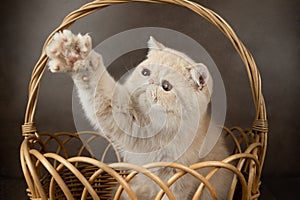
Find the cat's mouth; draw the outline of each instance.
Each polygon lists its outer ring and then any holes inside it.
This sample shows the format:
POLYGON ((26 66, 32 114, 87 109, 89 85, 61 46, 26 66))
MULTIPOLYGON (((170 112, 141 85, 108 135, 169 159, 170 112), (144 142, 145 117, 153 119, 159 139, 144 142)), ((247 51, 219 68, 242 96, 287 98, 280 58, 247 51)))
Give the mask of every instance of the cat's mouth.
POLYGON ((153 84, 150 85, 149 84, 145 92, 148 100, 149 100, 151 104, 156 104, 158 103, 157 90, 157 86, 153 84))
POLYGON ((147 98, 147 86, 145 85, 141 86, 143 87, 139 87, 132 91, 130 97, 131 95, 131 101, 132 101, 134 106, 138 109, 139 112, 143 112, 148 111, 151 105, 151 101, 150 103, 148 96, 147 98))
MULTIPOLYGON (((174 115, 176 111, 172 109, 177 106, 173 105, 165 105, 167 104, 166 100, 162 99, 161 98, 158 93, 160 92, 158 91, 160 86, 156 84, 144 84, 131 92, 131 100, 136 109, 141 113, 143 113, 146 115, 153 106, 160 106, 164 108, 164 112, 169 113, 173 113, 174 115)), ((174 103, 178 103, 173 101, 172 101, 174 103)))
POLYGON ((154 104, 158 103, 157 90, 157 85, 155 84, 150 84, 152 85, 146 84, 143 85, 134 89, 131 93, 131 97, 134 102, 139 104, 141 106, 145 105, 154 104))

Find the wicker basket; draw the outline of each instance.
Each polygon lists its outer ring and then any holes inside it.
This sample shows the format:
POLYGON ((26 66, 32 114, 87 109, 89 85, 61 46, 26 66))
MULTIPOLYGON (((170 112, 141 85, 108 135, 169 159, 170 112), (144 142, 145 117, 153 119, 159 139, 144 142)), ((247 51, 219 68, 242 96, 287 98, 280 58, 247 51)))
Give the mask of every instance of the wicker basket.
POLYGON ((220 29, 233 45, 244 63, 248 73, 256 112, 252 127, 247 129, 236 127, 224 129, 233 140, 236 146, 234 154, 222 161, 212 161, 196 163, 191 166, 185 166, 175 163, 153 163, 142 166, 119 162, 105 165, 104 160, 109 150, 115 151, 116 158, 120 161, 120 157, 115 149, 109 142, 103 153, 102 160, 96 159, 88 147, 88 143, 101 136, 92 132, 76 133, 39 133, 34 122, 34 117, 41 77, 46 67, 47 57, 44 50, 32 73, 29 89, 29 98, 22 131, 24 138, 21 148, 21 162, 23 171, 28 187, 28 196, 32 199, 66 199, 70 200, 77 199, 119 199, 121 192, 126 192, 131 199, 138 199, 128 183, 137 173, 143 173, 158 184, 161 189, 155 198, 160 200, 165 193, 171 199, 175 199, 169 187, 187 172, 202 181, 194 195, 193 199, 199 199, 204 188, 208 188, 213 198, 217 199, 217 194, 209 182, 210 178, 221 168, 226 168, 234 173, 234 177, 227 199, 258 199, 260 195, 259 188, 262 169, 266 151, 268 129, 267 124, 265 105, 261 89, 261 79, 254 60, 252 56, 227 23, 218 15, 212 11, 196 3, 186 0, 97 0, 83 6, 66 17, 62 23, 49 37, 45 43, 44 47, 48 44, 54 33, 67 28, 77 20, 83 17, 110 5, 131 2, 166 3, 185 7, 195 12, 220 29), (162 181, 148 170, 155 167, 167 167, 176 168, 178 172, 166 182, 162 181), (195 170, 208 167, 211 171, 204 177, 195 170), (80 133, 90 136, 84 145, 79 138, 80 133), (118 188, 112 198, 112 188, 118 188))

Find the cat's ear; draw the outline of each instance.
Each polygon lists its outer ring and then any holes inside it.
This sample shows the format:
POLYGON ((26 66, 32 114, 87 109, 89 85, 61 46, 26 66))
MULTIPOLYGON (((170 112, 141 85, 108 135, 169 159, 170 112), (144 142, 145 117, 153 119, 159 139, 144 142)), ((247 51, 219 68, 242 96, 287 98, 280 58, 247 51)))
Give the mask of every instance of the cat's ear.
POLYGON ((191 74, 194 81, 195 81, 201 91, 205 86, 208 86, 211 93, 211 84, 209 84, 211 81, 210 73, 209 73, 208 69, 205 65, 201 63, 197 63, 191 70, 191 74))
POLYGON ((147 45, 148 44, 149 51, 150 50, 154 49, 158 50, 161 50, 165 48, 165 46, 157 41, 154 37, 150 36, 150 40, 149 38, 147 45))

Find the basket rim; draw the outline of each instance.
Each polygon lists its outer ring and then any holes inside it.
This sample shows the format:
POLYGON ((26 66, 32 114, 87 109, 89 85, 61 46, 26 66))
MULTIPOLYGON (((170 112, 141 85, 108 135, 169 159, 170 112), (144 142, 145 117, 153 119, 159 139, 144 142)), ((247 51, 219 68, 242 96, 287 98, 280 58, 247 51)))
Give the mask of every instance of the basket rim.
POLYGON ((260 74, 252 55, 227 22, 215 12, 199 4, 189 0, 94 0, 94 1, 86 4, 67 15, 59 26, 49 35, 44 44, 40 57, 35 66, 31 78, 28 93, 28 100, 25 114, 24 123, 22 126, 22 133, 25 138, 31 137, 36 134, 37 130, 34 120, 38 97, 41 79, 45 70, 48 59, 45 52, 45 48, 49 43, 56 32, 69 28, 74 22, 105 7, 117 4, 135 2, 172 4, 185 7, 196 13, 218 28, 230 41, 241 58, 246 68, 252 93, 255 111, 255 115, 252 126, 252 130, 262 133, 268 132, 268 127, 265 104, 263 95, 260 74))
POLYGON ((92 136, 97 132, 82 132, 72 133, 68 132, 46 133, 48 132, 38 134, 44 137, 40 138, 43 145, 47 145, 50 136, 58 144, 57 149, 53 151, 41 151, 40 147, 28 143, 28 140, 24 140, 21 146, 20 153, 22 167, 25 178, 29 188, 30 195, 37 198, 48 199, 46 195, 50 195, 50 200, 54 195, 53 185, 57 183, 62 193, 71 199, 72 195, 71 192, 74 185, 70 185, 61 174, 62 170, 66 169, 70 171, 72 175, 66 177, 79 179, 76 183, 82 184, 83 188, 77 188, 83 198, 88 194, 97 197, 92 185, 99 175, 104 172, 109 174, 113 178, 120 184, 116 191, 115 195, 118 199, 123 190, 133 197, 135 197, 128 184, 137 174, 141 173, 145 175, 160 186, 160 190, 157 194, 156 199, 160 199, 165 194, 174 200, 170 187, 185 174, 190 174, 202 182, 194 194, 197 200, 202 194, 204 187, 207 187, 213 197, 217 197, 215 191, 209 181, 219 169, 225 169, 230 171, 235 174, 231 187, 232 189, 229 194, 228 199, 232 199, 235 194, 235 190, 237 186, 238 181, 241 185, 242 199, 248 199, 250 195, 254 200, 260 195, 259 190, 261 173, 264 160, 266 146, 264 138, 265 134, 261 133, 260 136, 256 134, 250 129, 242 129, 238 127, 234 127, 228 128, 224 127, 226 131, 239 146, 233 154, 219 161, 211 160, 198 162, 188 166, 180 163, 172 162, 159 162, 149 163, 141 166, 131 163, 119 162, 105 163, 97 159, 87 156, 81 154, 81 148, 77 151, 80 152, 70 156, 61 154, 58 152, 65 153, 60 149, 65 149, 65 146, 70 140, 64 136, 77 139, 79 134, 89 134, 92 136), (176 173, 167 181, 163 181, 154 174, 149 173, 151 169, 159 167, 166 167, 174 169, 176 173), (41 168, 44 168, 51 177, 50 184, 45 190, 41 168), (80 166, 96 167, 91 176, 87 176, 80 170, 80 166), (209 174, 204 175, 194 170, 210 168, 209 174), (121 179, 119 171, 123 171, 124 169, 127 173, 125 179, 121 179), (244 176, 242 168, 248 172, 249 177, 244 176), (56 137, 62 136, 61 141, 56 137), (242 147, 242 140, 244 140, 244 147, 242 147))

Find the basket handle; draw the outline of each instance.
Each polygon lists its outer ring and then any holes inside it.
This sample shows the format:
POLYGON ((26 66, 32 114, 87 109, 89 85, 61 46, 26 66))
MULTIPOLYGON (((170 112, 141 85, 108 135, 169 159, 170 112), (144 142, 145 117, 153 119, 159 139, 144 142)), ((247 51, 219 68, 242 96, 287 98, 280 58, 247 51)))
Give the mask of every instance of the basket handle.
POLYGON ((261 89, 261 78, 255 62, 251 54, 224 19, 223 19, 217 14, 211 10, 204 7, 194 2, 187 0, 96 0, 82 6, 82 7, 66 16, 61 25, 52 32, 47 39, 43 47, 42 53, 33 70, 29 86, 28 101, 25 115, 24 124, 22 127, 22 132, 25 137, 33 136, 37 131, 34 121, 34 116, 36 108, 41 78, 45 70, 48 58, 45 53, 45 48, 49 43, 52 37, 55 33, 71 26, 75 21, 100 9, 111 5, 132 2, 164 3, 169 4, 173 4, 188 8, 201 16, 214 25, 229 39, 241 58, 246 68, 251 88, 256 113, 253 121, 252 130, 264 133, 268 131, 268 129, 265 104, 261 89))

